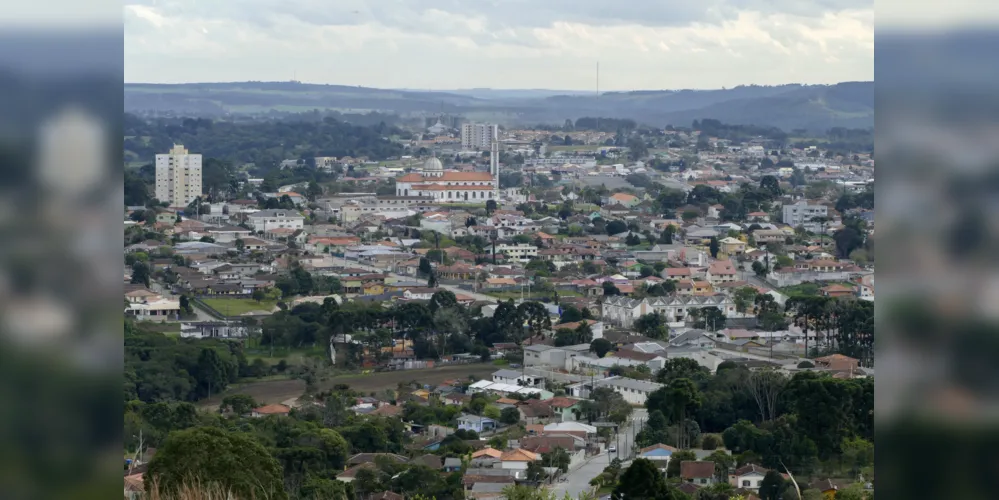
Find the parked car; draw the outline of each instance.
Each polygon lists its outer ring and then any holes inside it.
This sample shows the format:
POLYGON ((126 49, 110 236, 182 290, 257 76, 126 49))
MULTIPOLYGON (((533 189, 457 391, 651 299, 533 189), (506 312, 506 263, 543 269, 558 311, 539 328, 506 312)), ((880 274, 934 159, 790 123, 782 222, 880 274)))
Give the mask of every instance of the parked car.
POLYGON ((607 449, 608 453, 616 453, 617 450, 615 445, 610 445, 607 449))

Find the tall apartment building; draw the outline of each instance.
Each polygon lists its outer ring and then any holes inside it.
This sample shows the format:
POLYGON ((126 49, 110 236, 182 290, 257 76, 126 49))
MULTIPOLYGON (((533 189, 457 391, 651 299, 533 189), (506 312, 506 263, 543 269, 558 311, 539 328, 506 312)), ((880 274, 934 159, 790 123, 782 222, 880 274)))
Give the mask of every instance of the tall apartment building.
POLYGON ((492 139, 494 135, 494 131, 498 132, 498 125, 492 124, 466 123, 461 125, 461 144, 463 149, 474 149, 479 150, 490 149, 492 145, 492 139))
POLYGON ((155 166, 156 178, 155 195, 158 200, 168 202, 171 207, 185 207, 196 198, 202 195, 202 154, 190 154, 186 148, 182 145, 175 144, 168 154, 157 154, 155 166))
POLYGON ((810 205, 807 201, 803 200, 793 204, 784 205, 782 208, 782 222, 796 228, 803 225, 807 230, 815 232, 819 230, 820 224, 812 221, 813 217, 828 217, 828 208, 824 205, 810 205))

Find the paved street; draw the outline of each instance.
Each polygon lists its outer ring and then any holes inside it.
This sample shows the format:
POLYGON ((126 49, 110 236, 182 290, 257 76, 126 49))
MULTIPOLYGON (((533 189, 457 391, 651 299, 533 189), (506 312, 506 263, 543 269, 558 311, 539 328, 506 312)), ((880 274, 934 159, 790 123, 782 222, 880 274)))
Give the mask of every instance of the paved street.
POLYGON ((591 490, 590 480, 600 474, 609 463, 608 453, 604 453, 594 457, 575 470, 568 472, 566 482, 557 482, 551 487, 559 500, 567 493, 573 498, 578 498, 580 493, 591 490))
POLYGON ((603 453, 592 458, 582 466, 568 473, 566 481, 555 483, 552 487, 558 498, 563 497, 565 493, 569 493, 572 498, 578 498, 579 494, 585 491, 590 491, 590 480, 600 474, 615 457, 625 462, 633 458, 633 448, 634 438, 640 430, 648 415, 647 409, 641 408, 636 408, 632 415, 629 424, 622 426, 618 435, 612 437, 610 444, 614 444, 618 448, 616 453, 603 453))

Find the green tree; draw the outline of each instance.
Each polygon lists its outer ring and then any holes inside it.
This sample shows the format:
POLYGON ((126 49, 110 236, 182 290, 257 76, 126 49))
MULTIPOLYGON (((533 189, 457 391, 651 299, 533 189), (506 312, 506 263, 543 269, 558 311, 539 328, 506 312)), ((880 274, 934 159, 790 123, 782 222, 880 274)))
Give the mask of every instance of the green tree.
POLYGON ((709 244, 709 251, 712 258, 717 259, 720 247, 717 237, 711 237, 709 244))
POLYGON ((697 461, 696 455, 692 450, 686 449, 675 451, 670 457, 670 459, 667 465, 666 474, 666 478, 679 478, 680 476, 681 465, 683 461, 697 461))
POLYGON ((235 241, 235 247, 238 253, 242 254, 244 252, 245 248, 245 242, 242 238, 237 238, 235 241))
POLYGON ((428 305, 429 309, 432 314, 436 313, 439 309, 458 308, 458 303, 455 294, 448 290, 439 290, 432 295, 428 305))
POLYGON ((664 413, 672 424, 678 425, 679 431, 677 447, 688 448, 690 444, 686 423, 688 418, 694 416, 696 410, 702 406, 702 398, 700 392, 694 382, 686 378, 674 379, 670 385, 659 389, 650 394, 647 400, 647 407, 650 411, 658 409, 664 413))
POLYGON ((498 206, 496 200, 490 199, 486 202, 485 208, 486 210, 486 216, 489 217, 493 212, 497 210, 498 206))
POLYGON ((147 287, 150 287, 150 270, 148 265, 141 261, 137 261, 131 266, 132 270, 130 282, 133 284, 141 284, 147 287))
POLYGON ((506 425, 516 425, 520 420, 520 413, 516 407, 507 407, 502 410, 499 417, 500 422, 506 425))
POLYGON ((567 473, 571 461, 571 457, 566 450, 560 447, 557 447, 550 452, 542 453, 541 460, 543 466, 557 468, 563 473, 567 473))
POLYGON ((760 484, 759 493, 761 500, 780 500, 788 485, 784 478, 776 470, 769 470, 760 484))
POLYGON ((662 491, 666 490, 668 486, 663 476, 653 462, 643 458, 639 458, 633 461, 631 465, 623 472, 617 485, 613 490, 611 498, 615 500, 644 500, 658 498, 662 491))
POLYGON ((166 499, 178 496, 181 489, 195 483, 206 485, 216 484, 240 498, 254 498, 287 499, 280 465, 258 442, 248 435, 212 427, 200 427, 173 432, 158 450, 148 467, 145 484, 148 492, 155 485, 166 499))
POLYGON ((199 391, 202 394, 210 397, 213 393, 220 393, 226 388, 228 381, 228 374, 225 366, 217 351, 211 348, 202 348, 199 356, 196 369, 199 391))
POLYGON ((301 500, 354 500, 355 496, 354 490, 352 484, 334 479, 324 478, 309 474, 299 490, 298 495, 301 500))
POLYGON ((734 294, 734 300, 736 311, 743 313, 747 312, 749 304, 755 304, 755 299, 759 292, 755 287, 749 286, 745 286, 736 290, 734 294))
POLYGON ((235 415, 239 416, 249 414, 251 410, 259 406, 252 396, 241 394, 235 394, 223 398, 220 407, 223 411, 230 411, 235 415))
POLYGON ((754 261, 751 266, 752 270, 756 276, 760 278, 764 278, 768 273, 767 266, 759 261, 754 261))
POLYGON ((592 340, 590 347, 590 351, 595 353, 599 358, 603 358, 606 354, 612 350, 613 344, 609 340, 602 338, 592 340))
POLYGON ((550 316, 547 309, 540 302, 524 302, 517 307, 519 317, 523 318, 526 324, 528 332, 532 337, 541 338, 544 332, 550 330, 552 326, 550 316))
POLYGON ((659 311, 654 313, 646 314, 641 316, 635 320, 632 326, 635 331, 650 338, 659 339, 667 339, 669 334, 669 329, 666 323, 666 319, 659 311))

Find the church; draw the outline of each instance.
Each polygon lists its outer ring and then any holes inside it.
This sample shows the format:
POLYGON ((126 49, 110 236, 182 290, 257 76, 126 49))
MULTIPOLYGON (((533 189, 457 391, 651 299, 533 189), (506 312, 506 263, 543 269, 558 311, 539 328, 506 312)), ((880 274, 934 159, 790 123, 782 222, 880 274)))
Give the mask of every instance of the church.
POLYGON ((495 199, 497 190, 496 177, 489 172, 461 172, 449 170, 445 171, 441 162, 436 156, 432 156, 425 163, 420 173, 410 173, 396 179, 396 196, 419 196, 432 198, 442 203, 486 202, 490 199, 495 199))

